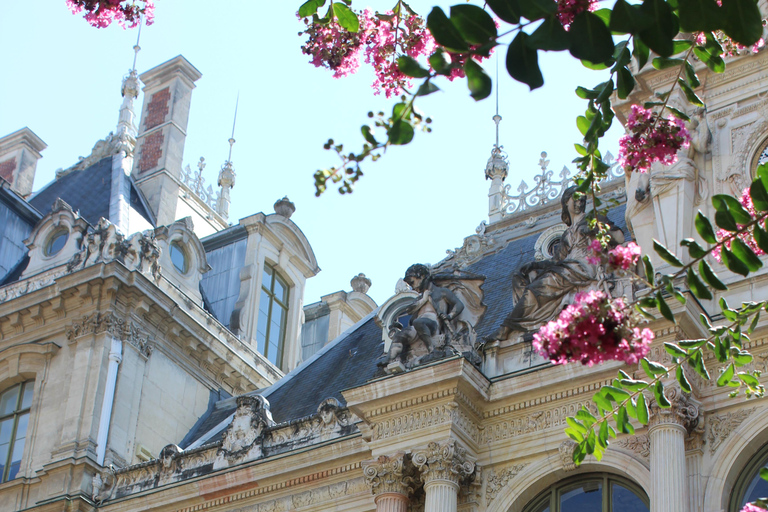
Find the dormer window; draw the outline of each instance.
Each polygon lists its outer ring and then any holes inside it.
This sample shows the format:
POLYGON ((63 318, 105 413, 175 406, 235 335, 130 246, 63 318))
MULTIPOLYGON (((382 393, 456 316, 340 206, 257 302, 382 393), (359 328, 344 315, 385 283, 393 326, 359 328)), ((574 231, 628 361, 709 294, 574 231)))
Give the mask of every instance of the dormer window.
POLYGON ((171 260, 174 266, 180 273, 185 274, 188 270, 189 266, 187 257, 183 247, 180 242, 172 242, 170 248, 170 252, 171 260))
POLYGON ((64 247, 68 239, 69 233, 66 229, 59 229, 54 232, 48 239, 47 243, 45 245, 44 254, 49 257, 58 254, 64 247))
POLYGON ((276 366, 281 367, 288 311, 289 285, 278 273, 274 267, 265 263, 262 279, 262 288, 259 306, 259 317, 257 327, 257 350, 276 366))

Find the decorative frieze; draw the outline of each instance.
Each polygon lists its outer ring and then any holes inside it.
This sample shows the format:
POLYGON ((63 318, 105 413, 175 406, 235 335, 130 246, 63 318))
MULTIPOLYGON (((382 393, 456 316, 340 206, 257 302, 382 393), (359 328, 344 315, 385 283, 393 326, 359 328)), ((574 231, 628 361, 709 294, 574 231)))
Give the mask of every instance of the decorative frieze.
POLYGON ((753 407, 748 409, 742 409, 733 413, 729 412, 721 415, 713 415, 707 416, 707 429, 706 438, 709 445, 710 452, 713 456, 718 448, 739 425, 751 414, 758 408, 753 407))
POLYGON ((616 446, 625 450, 633 452, 643 459, 647 461, 650 459, 650 438, 644 434, 627 436, 616 441, 616 446))
POLYGON ((117 316, 113 312, 102 313, 99 312, 83 316, 81 320, 75 322, 65 329, 65 333, 68 341, 73 342, 82 336, 94 334, 107 333, 115 338, 128 343, 138 350, 139 353, 145 357, 149 357, 152 352, 152 346, 148 336, 131 322, 117 316))
POLYGON ((406 496, 412 493, 415 480, 412 474, 406 467, 406 463, 409 462, 409 457, 404 452, 399 452, 391 456, 382 455, 377 459, 365 461, 362 464, 366 481, 374 495, 378 495, 386 493, 398 493, 406 496))
POLYGON ((497 496, 499 492, 507 486, 509 482, 521 472, 527 465, 527 462, 522 464, 507 467, 501 470, 497 473, 493 468, 487 472, 485 494, 486 505, 489 505, 497 496))
POLYGON ((54 284, 57 279, 67 273, 66 267, 60 266, 35 275, 29 278, 7 286, 0 288, 0 303, 8 301, 38 290, 54 284))
POLYGON ((447 480, 457 484, 463 479, 472 475, 475 469, 476 459, 468 454, 466 449, 462 448, 455 440, 451 439, 442 443, 430 442, 426 448, 413 452, 412 461, 421 473, 421 479, 426 483, 435 480, 447 480))

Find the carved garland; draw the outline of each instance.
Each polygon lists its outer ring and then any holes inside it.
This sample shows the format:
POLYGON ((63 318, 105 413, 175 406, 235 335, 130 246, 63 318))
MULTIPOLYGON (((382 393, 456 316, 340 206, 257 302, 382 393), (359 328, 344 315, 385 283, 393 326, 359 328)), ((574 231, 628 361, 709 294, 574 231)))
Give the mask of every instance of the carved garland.
POLYGON ((107 333, 116 338, 128 343, 138 350, 141 355, 147 358, 151 355, 153 349, 150 339, 138 328, 131 322, 116 316, 113 312, 103 313, 98 312, 90 315, 86 315, 80 320, 75 322, 70 326, 66 328, 65 332, 67 339, 70 343, 83 336, 94 334, 107 333))

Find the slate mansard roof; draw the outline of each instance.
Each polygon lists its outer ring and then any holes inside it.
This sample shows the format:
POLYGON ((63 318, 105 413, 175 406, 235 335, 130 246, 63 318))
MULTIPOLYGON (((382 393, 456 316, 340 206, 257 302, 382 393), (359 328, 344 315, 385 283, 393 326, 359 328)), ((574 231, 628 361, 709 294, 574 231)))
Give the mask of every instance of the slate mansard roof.
MULTIPOLYGON (((101 217, 109 219, 110 215, 110 203, 112 187, 112 156, 105 158, 85 169, 72 171, 51 182, 30 199, 29 203, 36 208, 44 215, 48 214, 57 198, 61 198, 83 217, 90 224, 95 226, 101 217)), ((125 181, 123 185, 130 190, 130 206, 151 224, 155 225, 142 200, 139 191, 129 176, 123 174, 125 181)))
MULTIPOLYGON (((382 329, 375 323, 376 310, 270 388, 253 393, 262 395, 270 402, 273 419, 279 424, 313 415, 322 401, 328 398, 334 398, 346 405, 340 391, 360 386, 373 379, 377 369, 376 361, 383 353, 382 329)), ((524 264, 533 261, 535 256, 535 243, 541 235, 541 230, 535 230, 532 234, 515 239, 500 249, 496 246, 479 260, 470 265, 464 270, 487 277, 482 287, 487 308, 484 316, 475 328, 479 339, 492 334, 511 309, 513 302, 511 282, 512 275, 524 264)), ((235 412, 236 404, 233 398, 220 401, 198 424, 195 429, 185 436, 183 449, 195 442, 195 446, 220 440, 228 418, 235 412)), ((625 220, 625 208, 623 204, 610 210, 607 216, 628 235, 625 220)))

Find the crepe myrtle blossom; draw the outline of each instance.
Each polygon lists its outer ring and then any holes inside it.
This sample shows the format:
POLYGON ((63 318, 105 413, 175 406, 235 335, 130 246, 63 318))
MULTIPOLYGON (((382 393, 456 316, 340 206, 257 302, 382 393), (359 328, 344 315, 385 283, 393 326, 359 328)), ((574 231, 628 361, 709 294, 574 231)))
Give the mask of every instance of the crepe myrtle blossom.
POLYGON ((574 20, 575 16, 585 11, 593 12, 598 9, 598 0, 556 0, 557 4, 557 16, 562 25, 567 29, 568 29, 574 20))
MULTIPOLYGON (((733 40, 722 31, 718 30, 718 31, 713 32, 715 38, 722 48, 724 56, 734 56, 750 52, 754 54, 758 53, 761 49, 765 47, 765 42, 762 37, 750 47, 745 46, 733 40)), ((706 32, 699 32, 695 34, 695 41, 697 45, 706 45, 706 32)), ((763 26, 765 26, 767 20, 763 19, 763 26)))
POLYGON ((591 254, 586 257, 589 263, 594 264, 607 263, 607 271, 620 270, 628 270, 636 264, 641 254, 641 248, 634 242, 630 242, 625 245, 620 245, 606 251, 603 245, 599 240, 595 239, 589 246, 591 254))
POLYGON ((627 171, 647 172, 653 162, 659 162, 665 165, 673 165, 677 160, 677 152, 682 148, 686 148, 690 144, 691 138, 684 122, 672 115, 668 118, 660 117, 650 109, 646 109, 638 105, 632 105, 626 126, 628 133, 621 137, 618 161, 627 171))
POLYGON ((740 511, 741 512, 765 512, 766 509, 760 507, 751 503, 747 503, 740 511))
POLYGON ((654 334, 650 329, 637 327, 640 320, 625 303, 622 298, 613 298, 601 291, 591 291, 578 293, 575 298, 575 303, 563 309, 557 319, 546 324, 533 336, 533 346, 541 355, 548 357, 554 365, 577 361, 585 365, 591 366, 596 363, 612 360, 624 361, 628 364, 635 364, 648 353, 654 334))
POLYGON ((361 18, 360 29, 357 33, 350 32, 333 21, 325 25, 313 22, 311 18, 304 18, 306 29, 299 35, 306 34, 308 38, 306 42, 301 48, 303 53, 311 57, 310 63, 317 67, 322 67, 332 70, 334 78, 340 78, 356 72, 360 64, 360 52, 367 36, 367 21, 370 17, 370 11, 365 11, 358 17, 361 18))
POLYGON ((84 17, 89 24, 98 28, 104 28, 108 26, 114 21, 124 28, 133 28, 139 25, 143 16, 147 25, 152 25, 154 18, 154 0, 66 0, 67 6, 74 15, 85 11, 84 17))
MULTIPOLYGON (((737 225, 741 231, 737 236, 758 256, 766 254, 757 244, 754 238, 753 227, 741 232, 743 225, 737 225)), ((752 202, 749 187, 743 190, 739 201, 744 208, 750 214, 753 219, 757 218, 757 213, 752 202)), ((718 262, 722 262, 721 245, 717 245, 712 251, 712 255, 718 262)), ((725 229, 719 229, 717 232, 718 239, 721 240, 733 234, 725 229)), ((729 250, 731 246, 731 239, 724 244, 729 250)))

